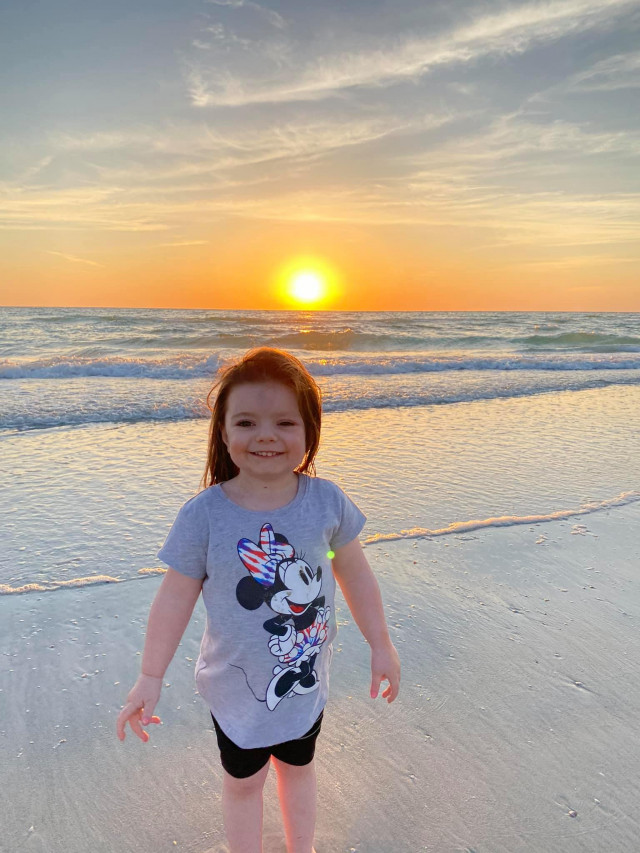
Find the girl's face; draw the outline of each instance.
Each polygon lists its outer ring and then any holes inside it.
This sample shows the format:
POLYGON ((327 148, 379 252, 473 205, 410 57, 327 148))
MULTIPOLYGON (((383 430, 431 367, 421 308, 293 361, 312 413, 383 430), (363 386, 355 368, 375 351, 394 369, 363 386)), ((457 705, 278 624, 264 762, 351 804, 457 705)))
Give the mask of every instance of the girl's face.
POLYGON ((224 423, 221 429, 222 438, 233 461, 242 474, 271 481, 291 474, 302 461, 306 451, 304 422, 300 413, 294 391, 280 383, 270 382, 245 383, 234 386, 228 394, 224 423))

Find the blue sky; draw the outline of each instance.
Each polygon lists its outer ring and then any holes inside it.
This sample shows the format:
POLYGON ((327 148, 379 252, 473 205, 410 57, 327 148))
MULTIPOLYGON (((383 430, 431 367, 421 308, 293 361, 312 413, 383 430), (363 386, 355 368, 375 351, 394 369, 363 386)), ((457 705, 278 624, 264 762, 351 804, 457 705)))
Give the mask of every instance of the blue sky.
MULTIPOLYGON (((114 257, 119 275, 138 268, 145 254, 163 248, 189 253, 196 269, 222 244, 242 245, 260 229, 279 240, 287 223, 304 249, 324 253, 339 243, 341 261, 381 242, 411 260, 412 281, 418 281, 420 265, 443 265, 445 253, 462 253, 485 277, 533 286, 536 276, 555 276, 559 286, 585 290, 586 301, 616 285, 623 308, 638 297, 640 197, 640 1, 553 0, 549 2, 336 2, 221 0, 27 3, 3 5, 0 18, 2 66, 0 150, 0 233, 7 274, 36 298, 43 287, 93 272, 102 288, 114 257)), ((166 253, 165 267, 186 261, 166 253)), ((219 273, 229 276, 231 258, 219 273)))

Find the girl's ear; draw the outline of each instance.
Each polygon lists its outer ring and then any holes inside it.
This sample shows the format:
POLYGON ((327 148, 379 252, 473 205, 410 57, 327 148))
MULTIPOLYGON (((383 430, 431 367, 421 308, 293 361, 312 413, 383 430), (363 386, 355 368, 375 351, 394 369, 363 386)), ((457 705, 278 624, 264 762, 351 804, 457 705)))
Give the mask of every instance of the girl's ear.
POLYGON ((223 424, 220 428, 220 433, 223 441, 226 447, 227 446, 228 448, 227 434, 224 426, 223 424))

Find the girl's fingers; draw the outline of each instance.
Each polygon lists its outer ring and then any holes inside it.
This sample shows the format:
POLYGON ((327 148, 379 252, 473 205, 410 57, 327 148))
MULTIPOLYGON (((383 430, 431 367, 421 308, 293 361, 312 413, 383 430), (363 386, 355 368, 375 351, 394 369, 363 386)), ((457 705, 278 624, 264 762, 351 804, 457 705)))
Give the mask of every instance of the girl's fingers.
POLYGON ((394 701, 398 695, 399 691, 399 679, 389 680, 389 685, 383 694, 389 703, 394 701))
POLYGON ((136 713, 138 709, 131 703, 127 703, 118 715, 117 722, 117 736, 123 742, 125 738, 125 727, 128 720, 130 721, 131 716, 136 713))
POLYGON ((135 735, 146 743, 149 739, 149 734, 142 728, 142 720, 145 719, 145 725, 147 725, 146 720, 154 724, 161 724, 161 719, 157 716, 152 716, 148 718, 143 718, 143 712, 141 708, 137 707, 132 703, 128 703, 119 714, 117 721, 117 736, 121 741, 125 741, 125 729, 127 721, 135 735))
POLYGON ((130 717, 129 722, 132 730, 136 736, 140 738, 145 743, 149 740, 149 736, 147 732, 142 728, 141 721, 141 712, 140 710, 130 717))
POLYGON ((381 679, 389 683, 382 693, 382 698, 385 698, 390 703, 394 701, 397 696, 399 692, 399 681, 393 680, 386 676, 381 679))

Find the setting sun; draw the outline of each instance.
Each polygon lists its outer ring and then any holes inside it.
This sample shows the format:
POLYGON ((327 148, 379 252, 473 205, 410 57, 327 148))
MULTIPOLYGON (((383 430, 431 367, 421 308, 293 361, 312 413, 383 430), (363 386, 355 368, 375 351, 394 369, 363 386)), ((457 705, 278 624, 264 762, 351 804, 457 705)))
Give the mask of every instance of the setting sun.
POLYGON ((327 263, 319 259, 310 257, 302 258, 298 257, 281 267, 277 275, 277 289, 281 300, 289 306, 309 308, 326 308, 331 301, 335 299, 337 291, 336 274, 327 263))
POLYGON ((293 276, 290 285, 290 292, 293 298, 300 302, 309 303, 314 303, 323 298, 325 288, 325 284, 322 276, 318 273, 310 271, 302 271, 293 276))

